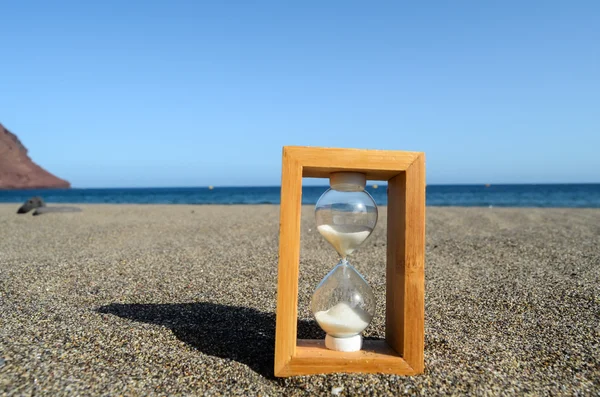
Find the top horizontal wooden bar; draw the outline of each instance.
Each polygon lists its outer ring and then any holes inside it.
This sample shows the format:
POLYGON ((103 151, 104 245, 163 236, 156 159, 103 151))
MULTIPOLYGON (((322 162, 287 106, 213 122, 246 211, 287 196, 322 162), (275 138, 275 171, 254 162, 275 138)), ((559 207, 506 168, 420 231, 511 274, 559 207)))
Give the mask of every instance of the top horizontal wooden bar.
POLYGON ((284 146, 284 155, 295 160, 302 168, 302 176, 312 178, 328 178, 330 173, 340 171, 349 171, 365 173, 368 180, 387 181, 409 168, 414 161, 421 156, 422 152, 352 149, 327 148, 295 146, 284 146))

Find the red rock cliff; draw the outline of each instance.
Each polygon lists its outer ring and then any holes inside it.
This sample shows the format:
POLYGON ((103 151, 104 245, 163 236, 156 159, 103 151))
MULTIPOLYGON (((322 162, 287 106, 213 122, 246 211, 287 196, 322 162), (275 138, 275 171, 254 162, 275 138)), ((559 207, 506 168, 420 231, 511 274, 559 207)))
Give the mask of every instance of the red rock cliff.
POLYGON ((27 150, 17 137, 0 124, 0 189, 19 189, 42 188, 70 188, 70 183, 51 174, 33 162, 27 154, 27 150))

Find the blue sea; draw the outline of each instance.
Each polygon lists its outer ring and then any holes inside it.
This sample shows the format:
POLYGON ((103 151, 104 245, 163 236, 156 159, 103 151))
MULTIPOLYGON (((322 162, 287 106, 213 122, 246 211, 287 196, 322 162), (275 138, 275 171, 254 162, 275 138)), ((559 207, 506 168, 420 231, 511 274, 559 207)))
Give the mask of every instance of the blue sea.
MULTIPOLYGON (((159 188, 119 188, 16 190, 0 190, 0 202, 11 203, 21 203, 33 196, 41 196, 47 203, 96 203, 119 204, 280 204, 280 187, 274 187, 215 187, 211 190, 207 187, 159 188)), ((454 206, 471 207, 475 206, 494 207, 560 207, 579 208, 583 207, 600 208, 600 184, 521 184, 517 185, 427 185, 427 206, 454 206)), ((303 191, 303 204, 315 204, 322 193, 326 190, 328 186, 304 186, 303 191)), ((368 185, 367 190, 374 198, 378 205, 386 205, 386 185, 376 188, 368 185)))

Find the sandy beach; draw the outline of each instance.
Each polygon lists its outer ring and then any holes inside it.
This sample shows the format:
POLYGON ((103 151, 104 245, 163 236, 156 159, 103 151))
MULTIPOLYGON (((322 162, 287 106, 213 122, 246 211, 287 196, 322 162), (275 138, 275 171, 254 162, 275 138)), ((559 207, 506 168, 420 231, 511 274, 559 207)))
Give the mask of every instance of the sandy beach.
MULTIPOLYGON (((276 379, 273 372, 279 206, 81 205, 83 212, 37 216, 15 214, 18 204, 4 204, 0 206, 0 394, 5 395, 331 395, 332 388, 342 387, 341 395, 454 394, 505 395, 591 395, 600 393, 600 209, 571 209, 427 208, 425 374, 413 377, 338 374, 276 379)), ((315 286, 337 262, 337 254, 317 232, 311 205, 303 208, 299 322, 299 337, 324 337, 307 308, 315 286)), ((381 208, 380 221, 370 239, 349 258, 375 290, 379 310, 364 336, 382 338, 384 330, 385 262, 385 208, 381 208)))

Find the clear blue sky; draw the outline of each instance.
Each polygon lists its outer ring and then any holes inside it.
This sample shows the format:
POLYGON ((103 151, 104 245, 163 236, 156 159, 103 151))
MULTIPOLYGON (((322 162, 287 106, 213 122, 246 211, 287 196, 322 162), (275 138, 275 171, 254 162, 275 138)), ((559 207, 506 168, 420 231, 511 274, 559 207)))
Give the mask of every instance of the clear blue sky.
POLYGON ((440 1, 436 2, 298 1, 21 1, 4 2, 0 9, 0 122, 19 136, 36 162, 78 187, 246 185, 279 185, 282 145, 305 145, 426 151, 429 183, 600 182, 600 1, 440 1))

